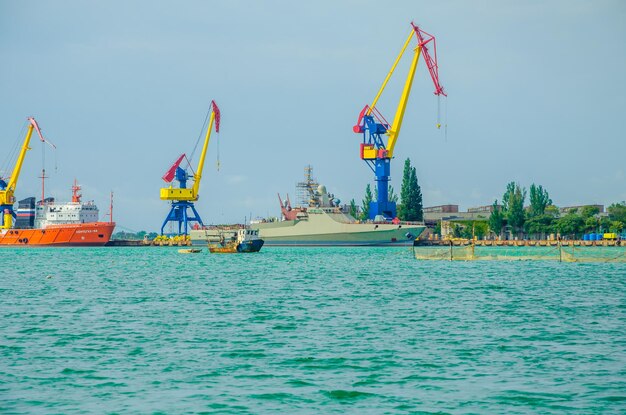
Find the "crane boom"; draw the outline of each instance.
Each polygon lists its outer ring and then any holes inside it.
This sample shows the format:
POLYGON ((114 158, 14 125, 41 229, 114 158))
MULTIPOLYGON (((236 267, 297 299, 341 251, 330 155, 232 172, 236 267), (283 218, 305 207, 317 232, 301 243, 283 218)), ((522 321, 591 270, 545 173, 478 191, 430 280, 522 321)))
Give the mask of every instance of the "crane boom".
POLYGON ((397 65, 402 57, 411 40, 413 36, 413 31, 412 29, 401 50, 393 64, 378 92, 368 110, 366 115, 371 115, 372 109, 376 107, 378 100, 382 94, 397 65))
POLYGON ((211 101, 212 109, 203 147, 200 157, 197 170, 194 176, 193 194, 194 194, 197 200, 199 192, 200 181, 201 181, 204 164, 212 129, 213 129, 213 124, 215 121, 215 127, 216 133, 219 133, 220 115, 219 109, 214 101, 211 101))
POLYGON ((14 191, 17 184, 23 163, 26 153, 30 149, 29 145, 33 130, 36 130, 39 136, 41 141, 44 142, 45 140, 38 125, 36 121, 33 117, 28 117, 29 124, 28 129, 21 150, 7 186, 7 189, 14 191))
MULTIPOLYGON (((29 125, 19 154, 17 160, 10 177, 4 188, 0 188, 0 218, 2 218, 2 224, 0 228, 5 229, 11 228, 12 224, 12 219, 14 215, 13 209, 13 205, 15 202, 14 194, 25 157, 27 152, 30 148, 29 146, 33 130, 36 130, 42 142, 46 142, 37 123, 33 117, 28 118, 29 125)), ((5 184, 1 181, 0 179, 0 184, 5 184)))
POLYGON ((389 130, 388 128, 387 157, 392 158, 396 142, 400 132, 408 100, 411 90, 414 77, 422 48, 419 46, 415 49, 413 58, 398 106, 395 114, 393 124, 389 130))

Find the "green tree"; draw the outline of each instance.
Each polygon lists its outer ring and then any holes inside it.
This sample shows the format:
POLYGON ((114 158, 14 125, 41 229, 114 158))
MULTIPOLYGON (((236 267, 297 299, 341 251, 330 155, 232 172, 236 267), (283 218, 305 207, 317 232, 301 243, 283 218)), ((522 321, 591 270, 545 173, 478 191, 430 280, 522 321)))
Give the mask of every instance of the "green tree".
POLYGON ((389 201, 397 203, 399 198, 398 197, 393 188, 390 184, 388 190, 388 199, 389 201))
POLYGON ((624 229, 625 226, 623 222, 619 221, 611 221, 609 226, 608 228, 610 232, 619 233, 621 233, 624 229))
POLYGON ((584 229, 585 225, 584 219, 579 215, 573 212, 571 212, 561 217, 556 221, 555 228, 562 236, 569 236, 575 238, 584 233, 584 229))
POLYGON ((586 220, 586 219, 591 218, 598 214, 599 212, 599 208, 594 206, 583 206, 578 212, 582 218, 586 220))
POLYGON ((423 202, 421 190, 418 182, 415 168, 410 165, 410 159, 406 158, 404 167, 401 189, 401 205, 398 206, 398 216, 401 220, 412 221, 423 221, 423 202))
POLYGON ((626 202, 622 201, 621 203, 614 203, 607 208, 608 213, 611 221, 618 221, 625 225, 626 225, 626 202))
MULTIPOLYGON (((599 227, 598 232, 602 232, 602 233, 611 228, 612 224, 612 222, 609 217, 603 216, 599 218, 599 227)), ((617 221, 616 223, 621 223, 617 221)))
POLYGON ((437 221, 437 222, 433 231, 433 233, 437 235, 441 235, 441 220, 437 221))
POLYGON ((552 200, 550 198, 548 193, 541 185, 537 186, 533 183, 530 188, 529 194, 530 204, 530 217, 532 217, 544 214, 547 207, 552 204, 552 200))
POLYGON ((463 226, 458 223, 451 223, 451 228, 452 236, 455 238, 459 238, 463 237, 463 226))
POLYGON ((398 217, 402 220, 408 220, 409 203, 410 195, 411 164, 409 158, 407 158, 404 163, 403 176, 400 193, 401 203, 398 207, 398 217))
POLYGON ((354 199, 351 199, 349 203, 349 213, 352 217, 357 218, 358 210, 356 203, 354 199))
POLYGON ((489 229, 497 235, 500 235, 501 233, 504 221, 503 213, 498 205, 497 198, 492 205, 492 211, 488 221, 489 229))
POLYGON ((474 234, 478 239, 482 239, 487 235, 489 230, 489 226, 487 221, 475 221, 474 230, 474 234))
POLYGON ((584 222, 584 228, 585 232, 594 232, 598 230, 599 228, 600 222, 597 217, 591 216, 590 216, 585 218, 583 216, 584 222))
POLYGON ((555 217, 550 214, 544 213, 544 214, 533 216, 527 219, 524 224, 524 228, 527 234, 531 235, 535 238, 544 238, 548 234, 554 232, 555 217))
POLYGON ((409 216, 408 220, 413 221, 423 221, 423 202, 421 190, 420 186, 419 186, 416 174, 416 169, 413 167, 411 170, 410 178, 409 207, 409 216))
POLYGON ((559 208, 553 205, 548 205, 550 206, 547 206, 544 212, 544 213, 549 215, 553 217, 553 218, 557 218, 559 215, 559 208))
POLYGON ((461 233, 461 237, 468 239, 472 239, 474 236, 478 239, 482 239, 488 233, 489 227, 487 221, 475 220, 477 221, 466 221, 460 222, 463 226, 461 233))
POLYGON ((518 184, 512 182, 507 185, 507 190, 503 197, 503 204, 505 208, 504 216, 508 224, 512 227, 514 231, 520 231, 525 223, 524 203, 526 196, 526 190, 518 184))
POLYGON ((515 192, 515 188, 516 186, 515 182, 511 182, 507 184, 506 190, 503 196, 502 201, 502 205, 503 213, 507 214, 506 213, 509 209, 510 199, 515 192))
POLYGON ((370 184, 367 184, 365 191, 365 196, 363 200, 362 201, 363 205, 362 206, 362 210, 361 219, 366 221, 369 217, 370 202, 372 202, 373 198, 373 197, 370 184))

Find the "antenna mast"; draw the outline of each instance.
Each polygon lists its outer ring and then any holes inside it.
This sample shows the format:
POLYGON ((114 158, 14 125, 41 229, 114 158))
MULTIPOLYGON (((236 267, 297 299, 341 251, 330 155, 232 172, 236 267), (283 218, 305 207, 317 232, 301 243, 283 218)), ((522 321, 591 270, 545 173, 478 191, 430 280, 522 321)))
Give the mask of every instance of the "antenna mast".
POLYGON ((45 175, 45 168, 42 168, 42 171, 41 176, 38 177, 41 178, 41 202, 43 205, 45 198, 45 179, 49 177, 45 175))

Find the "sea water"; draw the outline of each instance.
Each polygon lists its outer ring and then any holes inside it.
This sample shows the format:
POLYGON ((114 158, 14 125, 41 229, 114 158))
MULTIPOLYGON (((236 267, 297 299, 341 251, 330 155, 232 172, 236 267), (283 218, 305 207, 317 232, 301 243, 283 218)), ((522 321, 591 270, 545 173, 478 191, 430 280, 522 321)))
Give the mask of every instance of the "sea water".
POLYGON ((0 413, 134 413, 317 414, 340 413, 370 414, 435 413, 622 413, 626 411, 626 264, 577 264, 535 261, 523 262, 481 262, 415 261, 410 248, 265 248, 257 254, 179 254, 176 248, 85 248, 3 249, 0 288, 0 413))

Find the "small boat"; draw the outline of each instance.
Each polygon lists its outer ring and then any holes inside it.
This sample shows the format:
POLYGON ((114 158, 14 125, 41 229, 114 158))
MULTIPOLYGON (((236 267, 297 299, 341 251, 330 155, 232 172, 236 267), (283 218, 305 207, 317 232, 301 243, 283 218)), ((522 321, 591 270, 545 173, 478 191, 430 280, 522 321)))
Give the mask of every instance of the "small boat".
POLYGON ((186 248, 184 249, 180 249, 179 248, 178 253, 187 254, 195 253, 199 253, 203 250, 199 248, 186 248))
POLYGON ((257 229, 239 229, 235 237, 231 237, 228 241, 225 237, 223 232, 221 235, 220 242, 216 244, 208 244, 209 250, 212 253, 240 253, 259 252, 264 243, 264 239, 259 238, 257 229))

